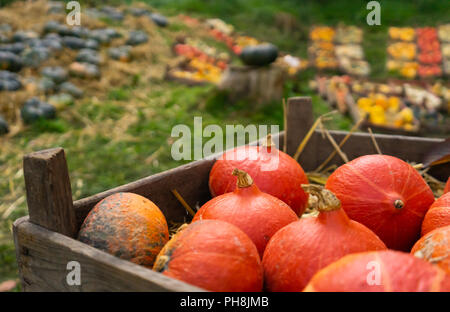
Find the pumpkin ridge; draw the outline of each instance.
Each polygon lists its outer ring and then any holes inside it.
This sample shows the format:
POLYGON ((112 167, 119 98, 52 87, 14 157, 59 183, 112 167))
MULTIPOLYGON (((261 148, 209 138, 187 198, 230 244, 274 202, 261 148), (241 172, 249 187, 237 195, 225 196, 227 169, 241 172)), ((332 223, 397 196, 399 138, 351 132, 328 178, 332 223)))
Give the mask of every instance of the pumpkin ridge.
POLYGON ((413 170, 415 169, 411 167, 413 166, 409 166, 407 178, 404 183, 403 186, 402 190, 400 194, 401 194, 403 198, 404 196, 405 191, 410 179, 411 175, 411 170, 413 170))
POLYGON ((391 186, 393 189, 396 188, 396 185, 393 172, 392 169, 392 168, 389 163, 385 157, 380 158, 384 161, 388 169, 389 175, 391 178, 391 186))
POLYGON ((406 199, 406 201, 410 201, 413 198, 423 193, 428 190, 429 190, 429 186, 427 185, 425 185, 422 190, 419 191, 413 194, 406 199))
POLYGON ((423 219, 426 213, 425 211, 423 214, 419 214, 419 212, 418 212, 414 209, 408 208, 410 209, 404 210, 407 212, 405 213, 410 213, 416 216, 421 219, 423 219))
POLYGON ((388 193, 387 195, 386 192, 377 185, 370 180, 368 179, 361 173, 356 169, 351 166, 348 166, 347 169, 352 172, 356 175, 361 179, 367 183, 373 190, 375 190, 382 195, 386 197, 386 199, 389 199, 388 193))
MULTIPOLYGON (((384 225, 388 222, 392 222, 393 221, 389 218, 385 218, 382 223, 377 226, 377 227, 373 229, 374 234, 375 233, 384 226, 386 226, 384 225)), ((376 213, 373 214, 376 215, 376 213)), ((394 228, 393 226, 392 228, 394 228)), ((396 230, 396 227, 395 228, 396 230)))

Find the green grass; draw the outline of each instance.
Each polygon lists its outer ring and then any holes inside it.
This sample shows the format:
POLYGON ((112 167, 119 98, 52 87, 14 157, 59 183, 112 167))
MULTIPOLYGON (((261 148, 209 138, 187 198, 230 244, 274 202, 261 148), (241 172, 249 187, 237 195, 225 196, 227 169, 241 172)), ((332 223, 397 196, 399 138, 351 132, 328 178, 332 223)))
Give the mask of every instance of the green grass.
MULTIPOLYGON (((67 110, 76 110, 80 118, 64 112, 55 120, 38 122, 12 139, 14 150, 3 152, 0 145, 0 169, 8 170, 8 174, 0 175, 0 209, 0 282, 17 276, 14 250, 11 233, 12 221, 27 214, 25 202, 21 202, 9 215, 3 217, 5 210, 24 194, 23 176, 21 172, 21 158, 24 153, 57 146, 65 147, 74 197, 78 199, 186 163, 186 161, 174 161, 170 154, 171 129, 174 125, 185 124, 192 128, 194 115, 203 117, 203 125, 216 124, 222 126, 228 124, 278 124, 282 128, 283 115, 280 101, 273 102, 254 109, 251 101, 243 100, 231 103, 226 93, 217 91, 213 86, 190 87, 171 82, 159 81, 145 81, 139 76, 132 76, 122 87, 109 90, 102 101, 88 99, 77 102, 67 110), (134 101, 138 92, 140 100, 134 101)), ((320 24, 335 25, 340 22, 363 27, 365 32, 364 47, 366 56, 372 67, 372 77, 379 78, 388 76, 384 67, 386 55, 387 27, 391 25, 433 25, 450 21, 450 9, 446 1, 412 1, 408 0, 380 1, 382 8, 381 26, 367 27, 365 20, 366 13, 365 2, 350 1, 236 0, 218 1, 182 0, 147 0, 148 3, 164 14, 173 15, 184 13, 203 18, 219 17, 233 24, 238 31, 278 45, 281 50, 306 58, 309 25, 320 24), (282 16, 292 18, 291 26, 282 25, 282 16)), ((284 97, 306 95, 312 96, 315 117, 330 111, 328 104, 308 88, 308 81, 316 75, 312 69, 299 74, 298 79, 286 83, 284 97)), ((165 37, 167 45, 174 43, 170 32, 189 31, 182 23, 173 23, 168 27, 157 31, 165 37)), ((337 115, 326 126, 335 129, 349 129, 352 123, 348 117, 337 115)), ((225 45, 206 39, 207 43, 225 51, 225 45)), ((153 63, 160 61, 156 56, 153 63)))

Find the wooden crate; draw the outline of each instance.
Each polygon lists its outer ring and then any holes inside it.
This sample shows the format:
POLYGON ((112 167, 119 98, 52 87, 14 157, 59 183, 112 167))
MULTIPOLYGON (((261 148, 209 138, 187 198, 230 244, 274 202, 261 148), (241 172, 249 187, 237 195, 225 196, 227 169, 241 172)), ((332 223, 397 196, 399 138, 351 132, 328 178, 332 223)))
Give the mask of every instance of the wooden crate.
MULTIPOLYGON (((170 170, 73 202, 69 177, 64 150, 59 148, 29 154, 24 157, 24 174, 26 185, 29 215, 16 220, 13 227, 17 259, 23 291, 202 291, 200 289, 130 262, 118 258, 76 240, 76 236, 82 222, 94 205, 107 196, 117 192, 134 192, 150 199, 158 205, 166 217, 168 221, 183 222, 190 219, 182 205, 176 200, 170 190, 177 189, 191 206, 204 203, 210 199, 208 184, 209 173, 217 155, 170 170), (68 272, 67 265, 71 261, 79 261, 81 269, 81 286, 69 286, 66 280, 68 272)), ((288 99, 287 127, 288 133, 286 138, 283 132, 273 136, 279 142, 280 148, 286 143, 288 153, 293 155, 299 143, 313 124, 312 104, 310 98, 299 97, 288 99)), ((444 140, 436 139, 383 135, 376 135, 377 141, 383 153, 397 156, 405 160, 420 162, 424 154, 434 145, 444 140)), ((329 141, 316 130, 299 160, 306 172, 313 170, 334 150, 329 141)), ((362 155, 376 153, 370 138, 366 133, 354 133, 343 147, 343 151, 352 159, 362 155)), ((442 180, 450 174, 449 166, 434 167, 434 175, 442 180)), ((343 131, 331 131, 332 136, 339 143, 347 133, 343 131)), ((338 165, 342 163, 338 156, 330 162, 338 165)))

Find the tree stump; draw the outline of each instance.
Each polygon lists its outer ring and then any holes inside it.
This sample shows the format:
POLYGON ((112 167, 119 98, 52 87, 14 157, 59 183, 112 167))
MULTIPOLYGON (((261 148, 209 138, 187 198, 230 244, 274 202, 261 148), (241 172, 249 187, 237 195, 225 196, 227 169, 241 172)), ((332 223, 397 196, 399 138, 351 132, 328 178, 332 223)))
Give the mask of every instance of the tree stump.
POLYGON ((233 101, 243 98, 250 98, 259 104, 265 103, 274 100, 280 101, 283 95, 283 90, 286 74, 282 68, 272 64, 272 65, 262 67, 242 66, 229 66, 224 73, 221 81, 219 85, 219 89, 229 91, 230 99, 233 101))

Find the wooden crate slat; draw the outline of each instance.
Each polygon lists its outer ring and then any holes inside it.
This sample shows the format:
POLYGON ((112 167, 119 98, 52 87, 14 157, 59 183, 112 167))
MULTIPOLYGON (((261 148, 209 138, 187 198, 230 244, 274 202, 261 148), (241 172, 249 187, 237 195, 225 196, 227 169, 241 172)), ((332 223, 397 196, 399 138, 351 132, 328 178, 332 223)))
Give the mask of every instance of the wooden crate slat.
POLYGON ((202 291, 204 290, 165 276, 136 264, 123 260, 61 234, 43 228, 28 221, 28 217, 24 217, 15 221, 13 228, 19 269, 24 291, 181 291, 202 291), (69 286, 65 278, 69 272, 66 265, 71 261, 76 261, 80 263, 81 285, 69 286))
POLYGON ((28 208, 31 222, 42 226, 53 231, 64 234, 70 237, 74 237, 77 233, 78 229, 73 204, 71 187, 67 165, 64 150, 61 148, 55 148, 32 153, 25 156, 23 160, 24 175, 26 187, 28 208))
MULTIPOLYGON (((406 161, 420 163, 427 152, 436 144, 445 141, 442 139, 424 138, 395 135, 375 134, 375 138, 383 154, 398 157, 406 161)), ((373 154, 377 153, 372 143, 370 134, 364 133, 354 133, 348 140, 342 149, 347 155, 350 160, 354 159, 362 155, 373 154)), ((334 150, 327 138, 323 138, 320 132, 316 131, 314 135, 315 139, 314 144, 318 144, 316 149, 305 149, 303 156, 309 159, 315 159, 315 163, 312 167, 306 166, 303 168, 307 171, 313 170, 319 166, 334 150)), ((450 173, 450 166, 448 164, 431 168, 430 173, 437 178, 442 180, 447 179, 450 173)), ((338 144, 346 136, 347 132, 343 131, 329 131, 338 144)), ((343 161, 337 154, 329 164, 342 165, 343 161)))

